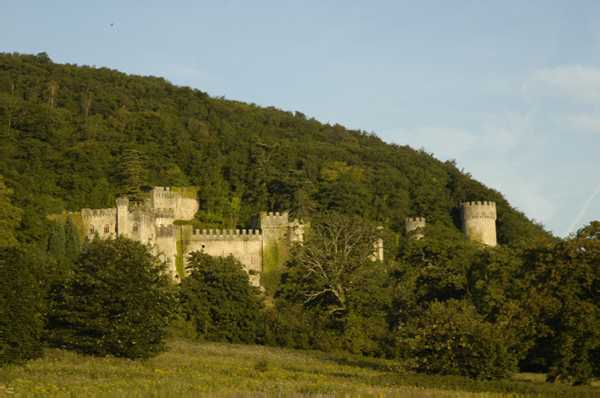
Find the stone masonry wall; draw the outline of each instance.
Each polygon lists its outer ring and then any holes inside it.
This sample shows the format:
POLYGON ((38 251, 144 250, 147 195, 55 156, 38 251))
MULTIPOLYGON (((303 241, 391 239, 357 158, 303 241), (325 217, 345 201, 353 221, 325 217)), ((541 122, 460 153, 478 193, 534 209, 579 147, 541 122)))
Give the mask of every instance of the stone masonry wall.
POLYGON ((178 220, 192 220, 199 209, 199 204, 197 200, 192 198, 185 198, 178 194, 170 191, 170 188, 156 187, 151 192, 151 198, 152 208, 156 210, 161 209, 170 209, 174 210, 174 217, 178 220))
POLYGON ((263 236, 259 230, 197 230, 193 231, 191 226, 182 226, 182 237, 186 256, 193 251, 201 251, 213 256, 225 256, 232 255, 241 262, 244 267, 249 273, 251 283, 255 286, 260 286, 260 276, 262 272, 262 246, 263 236))

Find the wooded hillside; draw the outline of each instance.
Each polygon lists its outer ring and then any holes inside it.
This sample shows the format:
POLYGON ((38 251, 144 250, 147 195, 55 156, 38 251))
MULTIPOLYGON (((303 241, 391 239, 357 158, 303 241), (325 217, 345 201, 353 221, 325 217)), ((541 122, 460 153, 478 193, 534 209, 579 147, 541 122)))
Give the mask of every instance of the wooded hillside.
POLYGON ((0 119, 3 153, 1 170, 7 186, 14 191, 12 204, 24 210, 21 225, 16 229, 21 241, 45 240, 45 215, 90 208, 114 207, 115 198, 124 194, 139 200, 140 190, 154 186, 197 187, 201 206, 199 221, 223 228, 248 225, 250 214, 262 211, 290 211, 293 216, 308 218, 316 211, 326 209, 359 215, 382 223, 389 231, 402 232, 404 217, 426 217, 429 225, 436 225, 459 240, 458 205, 462 201, 487 200, 498 202, 498 243, 503 244, 549 234, 508 203, 500 193, 471 178, 468 172, 459 170, 452 162, 441 162, 425 151, 383 142, 373 133, 349 130, 339 125, 323 124, 300 113, 212 97, 201 91, 173 85, 163 78, 134 76, 105 68, 54 64, 45 52, 37 55, 0 54, 0 119))

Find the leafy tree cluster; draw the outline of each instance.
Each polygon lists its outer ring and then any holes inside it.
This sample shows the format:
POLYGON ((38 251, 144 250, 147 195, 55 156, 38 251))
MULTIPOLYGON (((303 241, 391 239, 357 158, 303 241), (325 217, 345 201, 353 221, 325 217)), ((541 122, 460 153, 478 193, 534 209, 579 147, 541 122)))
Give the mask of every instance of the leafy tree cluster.
POLYGON ((232 256, 224 257, 213 257, 200 252, 193 252, 189 258, 186 270, 191 273, 181 282, 180 293, 184 313, 188 321, 192 322, 199 336, 211 341, 224 341, 236 343, 254 343, 259 341, 262 334, 263 308, 264 304, 260 298, 258 288, 251 286, 248 275, 244 270, 242 264, 232 256))
POLYGON ((131 358, 147 358, 165 350, 164 338, 166 337, 170 320, 175 317, 177 310, 177 303, 164 268, 143 243, 119 237, 115 239, 95 239, 80 256, 77 266, 72 274, 68 277, 50 317, 48 339, 51 345, 88 354, 101 356, 110 355, 131 358))
POLYGON ((267 343, 295 348, 340 349, 400 359, 414 370, 431 374, 460 375, 480 379, 506 378, 517 369, 547 372, 549 381, 561 380, 583 385, 600 374, 599 337, 600 302, 598 298, 600 223, 594 222, 579 231, 576 236, 556 242, 541 240, 530 244, 508 245, 491 248, 475 242, 455 239, 447 228, 434 225, 426 227, 422 240, 410 235, 399 238, 396 261, 372 261, 376 231, 367 220, 333 213, 314 220, 305 242, 296 248, 267 319, 267 343))

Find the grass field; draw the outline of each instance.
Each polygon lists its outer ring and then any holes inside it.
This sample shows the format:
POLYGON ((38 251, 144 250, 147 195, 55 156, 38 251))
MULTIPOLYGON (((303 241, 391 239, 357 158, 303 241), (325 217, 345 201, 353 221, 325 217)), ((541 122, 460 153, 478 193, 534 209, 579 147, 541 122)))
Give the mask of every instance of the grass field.
POLYGON ((398 362, 341 354, 287 350, 267 347, 169 340, 170 351, 148 361, 136 361, 113 358, 88 357, 65 351, 48 349, 44 359, 33 361, 22 367, 11 367, 0 369, 0 394, 5 396, 46 394, 83 396, 98 395, 123 396, 195 395, 213 393, 239 395, 277 394, 290 395, 312 394, 331 395, 380 395, 416 397, 476 397, 502 396, 518 392, 520 396, 546 394, 581 396, 600 396, 600 387, 574 387, 563 385, 549 385, 540 377, 520 375, 529 381, 480 382, 458 377, 433 377, 404 372, 398 362))

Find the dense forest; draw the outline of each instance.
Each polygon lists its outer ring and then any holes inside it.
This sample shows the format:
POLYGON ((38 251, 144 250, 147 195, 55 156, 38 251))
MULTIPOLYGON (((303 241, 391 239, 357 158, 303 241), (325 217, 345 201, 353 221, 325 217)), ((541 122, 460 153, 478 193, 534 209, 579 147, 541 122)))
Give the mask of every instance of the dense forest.
MULTIPOLYGON (((175 86, 163 78, 128 75, 108 68, 54 64, 46 53, 36 55, 0 54, 0 128, 2 133, 1 190, 3 255, 6 259, 4 283, 42 303, 37 307, 28 306, 22 314, 43 325, 21 357, 26 359, 40 354, 39 341, 53 341, 42 328, 58 330, 53 309, 65 308, 63 285, 73 286, 73 273, 90 261, 70 244, 77 234, 73 227, 59 225, 47 216, 81 209, 114 207, 116 198, 125 194, 132 200, 143 200, 144 192, 155 186, 193 187, 201 205, 195 223, 214 228, 248 227, 250 215, 262 211, 285 211, 312 224, 313 233, 304 246, 293 249, 281 279, 266 291, 268 305, 255 302, 257 298, 246 292, 247 299, 246 332, 210 333, 218 313, 194 313, 192 308, 210 308, 193 302, 203 296, 207 303, 215 294, 196 294, 208 277, 200 274, 211 261, 197 256, 194 271, 179 287, 183 311, 175 325, 197 337, 326 350, 341 349, 407 361, 412 369, 429 373, 462 374, 477 378, 500 378, 517 369, 549 372, 549 379, 586 383, 600 372, 600 310, 599 240, 600 226, 596 221, 569 239, 557 239, 508 203, 501 193, 480 183, 450 161, 442 163, 426 151, 384 142, 374 134, 322 123, 295 112, 212 97, 199 90, 175 86), (488 248, 465 239, 460 230, 459 203, 480 200, 497 202, 497 248, 488 248), (356 230, 368 234, 377 225, 383 226, 386 262, 371 262, 358 241, 346 240, 348 257, 329 252, 326 243, 340 238, 339 231, 356 230), (404 235, 404 218, 426 217, 425 239, 413 239, 404 235), (319 258, 335 266, 318 278, 312 267, 319 258), (443 342, 458 340, 457 347, 443 342)), ((236 265, 222 259, 215 261, 235 273, 236 265)), ((219 278, 213 267, 209 278, 219 278)))

